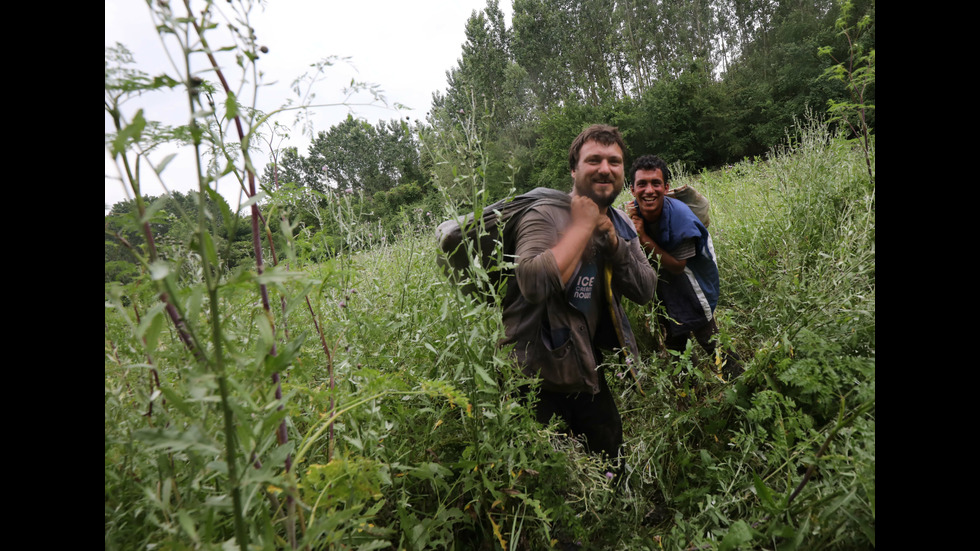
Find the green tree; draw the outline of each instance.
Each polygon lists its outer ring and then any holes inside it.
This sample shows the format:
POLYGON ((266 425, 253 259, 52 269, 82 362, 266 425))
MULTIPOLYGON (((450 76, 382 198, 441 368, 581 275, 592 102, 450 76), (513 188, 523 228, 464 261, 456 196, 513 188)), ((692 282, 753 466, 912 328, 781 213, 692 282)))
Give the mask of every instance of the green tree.
POLYGON ((331 189, 354 192, 361 191, 370 196, 380 191, 385 191, 401 183, 421 177, 418 162, 418 145, 409 124, 401 121, 380 122, 375 126, 349 116, 345 121, 317 135, 309 149, 309 155, 305 163, 307 184, 322 192, 331 189))
POLYGON ((873 126, 875 78, 874 15, 874 3, 862 14, 855 9, 855 2, 848 0, 841 4, 841 13, 835 24, 835 28, 839 30, 839 36, 846 40, 846 51, 841 57, 835 57, 832 47, 821 47, 819 53, 830 57, 837 63, 825 71, 824 76, 844 84, 848 97, 841 100, 831 98, 828 102, 832 120, 847 125, 853 135, 857 136, 861 141, 870 182, 874 184, 874 175, 870 139, 873 126))
POLYGON ((445 94, 434 94, 433 111, 437 113, 435 120, 437 125, 443 127, 450 124, 459 125, 461 118, 474 116, 493 139, 504 133, 514 134, 515 129, 527 123, 529 111, 528 105, 532 104, 530 84, 527 71, 515 63, 511 54, 512 33, 507 29, 497 0, 488 0, 487 7, 481 11, 474 11, 466 25, 466 41, 462 46, 462 55, 456 66, 447 72, 447 89, 445 94))
POLYGON ((565 51, 568 45, 566 16, 558 0, 513 0, 513 42, 512 49, 515 61, 531 75, 530 86, 540 109, 546 109, 571 95, 573 88, 570 74, 565 65, 565 51))
POLYGON ((682 162, 692 169, 716 166, 728 161, 732 155, 733 128, 727 117, 730 110, 726 87, 711 77, 699 62, 694 61, 678 77, 661 79, 649 88, 638 103, 631 125, 634 130, 631 134, 633 146, 645 152, 654 152, 670 162, 682 162))
POLYGON ((308 160, 300 155, 295 147, 286 147, 278 156, 278 162, 267 163, 262 178, 263 185, 273 185, 277 180, 279 184, 294 183, 310 187, 315 187, 317 181, 311 177, 312 171, 308 160))

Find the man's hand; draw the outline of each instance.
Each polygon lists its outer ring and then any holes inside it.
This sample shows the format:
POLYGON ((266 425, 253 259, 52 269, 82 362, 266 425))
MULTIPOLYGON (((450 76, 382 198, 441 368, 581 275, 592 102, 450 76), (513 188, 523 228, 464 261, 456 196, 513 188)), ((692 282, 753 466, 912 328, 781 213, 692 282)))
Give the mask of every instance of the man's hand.
POLYGON ((618 239, 612 221, 607 213, 601 212, 597 204, 590 197, 573 195, 571 205, 570 224, 557 244, 551 249, 560 272, 562 283, 566 284, 574 273, 587 245, 595 234, 605 234, 604 239, 608 252, 615 251, 618 246, 618 239))
POLYGON ((582 196, 573 196, 571 204, 571 213, 572 225, 587 228, 590 232, 595 229, 600 219, 600 214, 599 209, 595 202, 588 197, 582 196))
POLYGON ((673 274, 678 274, 682 273, 686 265, 686 260, 678 260, 668 253, 653 239, 645 232, 644 220, 637 210, 633 201, 630 201, 627 205, 627 212, 634 224, 642 248, 649 254, 653 254, 658 258, 661 265, 673 274))
POLYGON ((615 251, 619 241, 613 224, 607 212, 602 213, 595 202, 591 198, 584 196, 572 196, 571 213, 572 225, 582 229, 588 234, 605 235, 605 241, 608 253, 615 251))
POLYGON ((602 215, 596 227, 596 233, 599 234, 605 233, 606 237, 607 252, 612 253, 615 251, 618 245, 618 239, 613 222, 608 215, 602 215))
POLYGON ((629 201, 626 206, 627 213, 634 225, 634 227, 639 237, 643 240, 649 239, 645 231, 644 220, 637 210, 634 201, 629 201))

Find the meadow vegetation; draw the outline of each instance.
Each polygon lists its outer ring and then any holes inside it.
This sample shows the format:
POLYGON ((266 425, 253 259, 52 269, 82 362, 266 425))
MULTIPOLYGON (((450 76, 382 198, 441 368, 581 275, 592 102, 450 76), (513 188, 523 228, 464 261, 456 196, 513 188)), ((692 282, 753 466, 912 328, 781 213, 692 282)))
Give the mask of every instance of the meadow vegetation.
MULTIPOLYGON (((290 269, 268 278, 272 292, 285 298, 285 310, 275 311, 277 334, 256 300, 256 276, 243 270, 224 274, 219 293, 220 335, 226 362, 223 376, 197 361, 164 318, 151 269, 127 285, 106 286, 105 488, 107 548, 141 548, 155 543, 173 547, 218 545, 232 537, 230 484, 239 486, 251 542, 267 547, 286 547, 287 522, 299 525, 297 544, 320 548, 548 548, 552 541, 581 541, 596 548, 851 548, 875 545, 875 373, 874 188, 866 182, 860 150, 813 123, 772 159, 687 178, 712 200, 715 239, 725 286, 720 315, 723 338, 746 358, 748 370, 737 382, 720 382, 713 358, 666 357, 652 353, 653 338, 645 338, 644 397, 614 378, 626 422, 626 469, 621 481, 606 478, 611 469, 548 427, 536 426, 515 390, 524 380, 495 345, 501 334, 499 311, 461 294, 436 269, 432 225, 422 218, 396 239, 317 263, 292 254, 290 269), (229 479, 221 408, 228 408, 236 419, 232 455, 242 472, 239 481, 229 479), (283 371, 283 399, 276 399, 269 375, 283 371), (275 426, 287 419, 289 444, 277 445, 275 426), (299 506, 292 520, 281 508, 291 492, 299 506), (223 398, 217 393, 217 378, 224 376, 231 391, 223 398), (294 471, 283 470, 289 454, 294 454, 294 471), (279 356, 268 355, 278 341, 279 356)), ((199 259, 189 255, 176 261, 176 294, 189 326, 208 326, 210 310, 201 282, 199 259)), ((633 306, 634 325, 643 327, 650 311, 633 306)), ((295 249, 314 248, 294 235, 295 249)), ((218 348, 202 335, 203 348, 218 348)))
MULTIPOLYGON (((436 138, 421 136, 435 195, 383 221, 361 196, 283 183, 256 190, 249 145, 269 118, 233 99, 243 94, 224 88, 228 101, 202 102, 205 87, 190 70, 170 80, 112 71, 107 54, 107 111, 117 123, 106 143, 134 200, 106 219, 106 237, 128 264, 107 254, 105 294, 105 549, 551 549, 577 544, 586 549, 850 549, 875 547, 875 232, 874 138, 855 140, 812 116, 797 122, 768 156, 678 177, 673 185, 691 184, 712 201, 712 231, 724 287, 718 313, 722 343, 740 353, 747 370, 739 379, 725 381, 716 358, 658 351, 651 308, 627 305, 644 354, 640 394, 615 355, 607 356, 609 378, 624 418, 624 466, 618 467, 589 454, 556 425, 537 425, 519 391, 528 381, 497 345, 503 331, 497 305, 461 293, 437 268, 434 226, 441 220, 499 200, 492 190, 513 189, 515 176, 497 178, 476 119, 436 138), (198 191, 153 200, 140 194, 140 170, 162 174, 166 163, 149 164, 148 151, 180 133, 202 158, 198 191), (177 130, 156 127, 123 108, 125 95, 162 89, 183 90, 192 104, 190 124, 177 130), (217 178, 238 179, 252 198, 234 208, 212 189, 217 178)), ((159 9, 159 26, 180 30, 182 53, 207 51, 208 14, 186 18, 159 9)), ((253 55, 259 48, 250 33, 240 32, 236 48, 253 55)), ((483 282, 487 267, 476 266, 470 277, 483 282)))

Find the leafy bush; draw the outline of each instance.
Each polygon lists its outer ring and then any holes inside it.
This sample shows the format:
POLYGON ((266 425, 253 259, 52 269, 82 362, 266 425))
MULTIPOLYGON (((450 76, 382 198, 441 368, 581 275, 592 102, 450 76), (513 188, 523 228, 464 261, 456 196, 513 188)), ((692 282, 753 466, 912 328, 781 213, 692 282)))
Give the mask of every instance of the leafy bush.
MULTIPOLYGON (((725 290, 719 316, 723 340, 738 348, 749 370, 735 382, 720 381, 715 357, 645 355, 644 395, 611 376, 624 418, 626 464, 620 471, 585 453, 579 443, 535 423, 522 396, 529 384, 497 344, 502 334, 499 309, 472 300, 442 278, 433 257, 432 219, 488 204, 486 155, 477 139, 457 141, 453 153, 475 159, 470 169, 442 171, 446 212, 401 212, 406 227, 396 237, 370 217, 362 198, 313 200, 298 189, 272 190, 234 210, 213 190, 214 178, 227 173, 249 182, 247 151, 224 155, 228 165, 200 176, 198 200, 175 220, 188 236, 162 255, 153 245, 153 210, 141 199, 138 174, 124 165, 143 162, 141 144, 154 138, 139 114, 122 115, 121 102, 106 101, 120 125, 106 141, 137 201, 108 236, 139 235, 146 241, 128 250, 140 273, 123 270, 107 255, 107 272, 122 278, 105 286, 105 548, 162 548, 543 549, 574 543, 602 549, 866 548, 875 544, 874 183, 867 181, 863 152, 811 122, 767 162, 745 163, 700 177, 697 186, 714 204, 712 227, 725 290), (232 266, 235 221, 252 210, 255 270, 232 266)), ((213 12, 177 16, 161 3, 153 11, 161 26, 207 37, 213 12)), ((220 128, 200 126, 197 111, 183 132, 217 148, 236 148, 220 128)), ((109 81, 106 95, 145 92, 192 79, 109 81)), ((227 89, 220 120, 242 117, 251 133, 263 116, 240 108, 227 89)), ((257 47, 243 32, 239 49, 254 61, 257 47)), ((630 307, 638 331, 651 312, 630 307)), ((608 372, 626 371, 609 356, 608 372)))

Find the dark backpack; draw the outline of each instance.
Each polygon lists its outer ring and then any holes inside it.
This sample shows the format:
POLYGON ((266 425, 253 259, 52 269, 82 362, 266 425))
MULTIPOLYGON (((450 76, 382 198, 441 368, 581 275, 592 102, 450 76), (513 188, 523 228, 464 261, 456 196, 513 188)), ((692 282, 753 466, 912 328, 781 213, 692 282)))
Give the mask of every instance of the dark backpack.
POLYGON ((487 283, 495 288, 513 272, 498 266, 497 245, 499 241, 503 246, 503 259, 513 259, 516 247, 516 228, 521 217, 531 208, 538 205, 549 205, 570 208, 571 198, 567 192, 539 187, 521 195, 496 202, 484 208, 479 221, 473 212, 461 218, 448 220, 439 225, 436 230, 441 253, 437 261, 451 281, 462 286, 462 290, 468 294, 481 294, 489 301, 492 295, 477 291, 483 287, 474 281, 478 273, 471 269, 470 247, 466 243, 472 244, 473 257, 478 256, 487 277, 487 283))
POLYGON ((710 213, 709 215, 710 205, 708 199, 695 190, 692 186, 683 185, 679 187, 670 189, 667 193, 667 196, 677 199, 685 203, 699 219, 703 223, 706 228, 710 225, 710 213))

